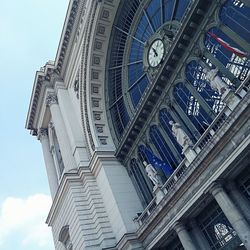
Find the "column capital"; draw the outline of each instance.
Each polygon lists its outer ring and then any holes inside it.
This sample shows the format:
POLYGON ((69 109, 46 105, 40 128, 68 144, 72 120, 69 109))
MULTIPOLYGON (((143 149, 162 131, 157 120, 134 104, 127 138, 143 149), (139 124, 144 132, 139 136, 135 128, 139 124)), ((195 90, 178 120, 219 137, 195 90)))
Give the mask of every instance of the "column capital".
POLYGON ((174 223, 173 228, 176 232, 177 234, 181 231, 186 230, 184 223, 180 221, 178 221, 174 223))
POLYGON ((41 140, 48 137, 48 129, 46 128, 40 128, 38 132, 38 140, 41 140))
POLYGON ((221 192, 224 192, 224 187, 223 189, 222 181, 216 181, 212 183, 209 188, 208 192, 214 196, 217 196, 215 195, 221 192))
POLYGON ((54 93, 49 93, 47 96, 46 100, 46 104, 47 106, 51 106, 53 104, 58 104, 58 100, 56 94, 54 93))

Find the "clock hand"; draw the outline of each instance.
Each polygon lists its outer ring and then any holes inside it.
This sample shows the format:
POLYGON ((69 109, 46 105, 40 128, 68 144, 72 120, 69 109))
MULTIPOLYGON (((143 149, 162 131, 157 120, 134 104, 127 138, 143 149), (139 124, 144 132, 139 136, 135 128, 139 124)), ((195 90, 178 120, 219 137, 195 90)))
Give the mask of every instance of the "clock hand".
POLYGON ((152 47, 153 51, 156 57, 157 55, 158 57, 158 54, 155 48, 152 47))

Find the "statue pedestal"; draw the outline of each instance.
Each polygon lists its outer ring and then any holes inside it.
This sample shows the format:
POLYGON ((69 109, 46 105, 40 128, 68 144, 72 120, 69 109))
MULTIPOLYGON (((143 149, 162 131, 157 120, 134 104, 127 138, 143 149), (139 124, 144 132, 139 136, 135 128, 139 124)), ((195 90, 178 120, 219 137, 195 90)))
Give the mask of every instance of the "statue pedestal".
POLYGON ((156 186, 155 186, 153 190, 153 193, 156 198, 156 204, 160 204, 159 203, 163 198, 165 195, 162 189, 160 188, 162 187, 156 186))
POLYGON ((188 146, 184 148, 183 149, 183 153, 185 156, 188 162, 189 163, 190 163, 194 160, 197 155, 195 151, 190 147, 192 146, 188 146))
POLYGON ((240 98, 237 96, 231 91, 230 90, 227 94, 222 96, 222 100, 230 110, 234 110, 236 106, 237 106, 240 101, 240 98))

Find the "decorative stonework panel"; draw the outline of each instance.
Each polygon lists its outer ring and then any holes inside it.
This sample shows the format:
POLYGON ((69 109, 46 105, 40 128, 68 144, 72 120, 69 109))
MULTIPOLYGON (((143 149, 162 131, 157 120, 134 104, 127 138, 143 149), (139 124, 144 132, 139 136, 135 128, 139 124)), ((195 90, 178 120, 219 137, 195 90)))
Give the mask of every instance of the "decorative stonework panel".
POLYGON ((94 110, 93 114, 94 116, 94 120, 99 121, 101 120, 101 112, 95 112, 94 110))
POLYGON ((99 24, 97 28, 97 34, 100 35, 104 35, 105 33, 105 26, 100 24, 99 24))
POLYGON ((98 39, 96 39, 94 43, 94 49, 97 50, 102 50, 103 43, 104 42, 98 39))
POLYGON ((92 94, 99 94, 100 92, 100 86, 96 84, 92 84, 91 93, 92 94))
POLYGON ((105 67, 104 63, 106 60, 107 51, 109 39, 103 39, 110 35, 114 17, 113 13, 116 13, 116 10, 119 4, 119 1, 102 1, 102 4, 94 3, 96 10, 89 19, 92 21, 88 23, 88 31, 83 46, 84 54, 83 58, 84 62, 83 67, 83 94, 85 109, 82 113, 83 118, 87 125, 87 131, 89 128, 88 139, 93 141, 92 147, 93 151, 96 146, 107 145, 112 145, 112 140, 106 124, 108 124, 106 116, 104 112, 105 100, 104 86, 105 72, 105 67), (84 91, 89 91, 88 93, 84 93, 84 91), (90 112, 88 108, 90 104, 90 112), (96 137, 93 136, 95 132, 96 137), (85 86, 89 84, 89 87, 85 86), (89 114, 92 117, 88 117, 89 114), (90 124, 92 120, 93 124, 90 124))
POLYGON ((94 66, 99 66, 101 63, 101 57, 97 55, 93 55, 92 64, 94 66))

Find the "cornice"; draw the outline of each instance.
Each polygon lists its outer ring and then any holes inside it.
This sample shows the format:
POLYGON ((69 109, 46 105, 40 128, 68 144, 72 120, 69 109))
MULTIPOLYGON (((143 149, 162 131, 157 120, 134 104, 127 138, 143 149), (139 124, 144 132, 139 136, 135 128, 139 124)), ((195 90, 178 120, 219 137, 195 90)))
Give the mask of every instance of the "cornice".
POLYGON ((40 70, 36 72, 31 98, 30 104, 25 127, 26 129, 30 130, 31 134, 35 136, 37 135, 37 127, 35 123, 36 117, 38 116, 39 108, 39 103, 41 100, 47 86, 53 86, 56 80, 62 81, 61 72, 62 68, 65 58, 66 52, 68 48, 71 35, 75 21, 77 13, 80 0, 71 0, 68 8, 66 18, 64 24, 62 33, 57 53, 55 62, 51 61, 47 62, 40 70))
POLYGON ((85 1, 77 0, 71 0, 69 4, 64 24, 62 33, 57 52, 55 63, 56 66, 54 72, 60 76, 62 72, 62 68, 65 62, 66 55, 69 54, 69 48, 70 42, 73 38, 72 37, 73 29, 75 25, 76 21, 77 14, 79 10, 79 8, 80 2, 84 2, 85 1))
POLYGON ((45 92, 46 87, 50 87, 52 86, 51 82, 52 76, 53 73, 55 68, 54 63, 53 61, 50 61, 46 63, 44 67, 40 68, 40 70, 36 72, 36 74, 33 87, 32 92, 29 108, 27 117, 26 122, 25 128, 31 131, 31 134, 35 136, 37 135, 38 129, 35 124, 36 116, 37 118, 38 110, 42 107, 39 107, 39 103, 40 103, 42 98, 41 98, 45 92))

